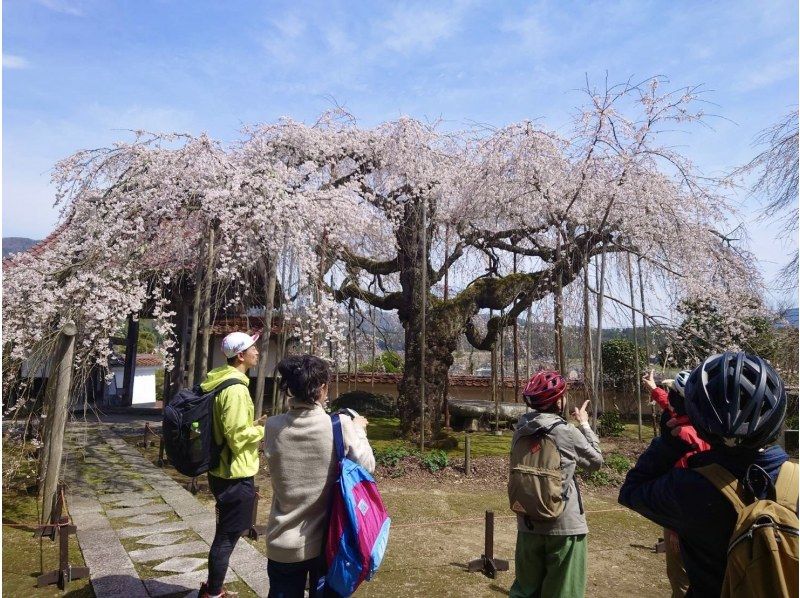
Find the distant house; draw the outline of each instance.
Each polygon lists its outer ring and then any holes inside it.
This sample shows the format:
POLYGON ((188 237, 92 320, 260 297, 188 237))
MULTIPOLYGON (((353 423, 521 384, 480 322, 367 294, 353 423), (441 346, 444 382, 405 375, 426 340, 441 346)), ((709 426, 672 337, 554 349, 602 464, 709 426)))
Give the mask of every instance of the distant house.
MULTIPOLYGON (((156 404, 156 371, 164 367, 162 357, 152 354, 137 354, 132 393, 131 405, 156 404)), ((111 365, 110 369, 113 374, 113 378, 106 382, 106 397, 109 398, 117 396, 124 383, 124 364, 121 359, 111 365)))

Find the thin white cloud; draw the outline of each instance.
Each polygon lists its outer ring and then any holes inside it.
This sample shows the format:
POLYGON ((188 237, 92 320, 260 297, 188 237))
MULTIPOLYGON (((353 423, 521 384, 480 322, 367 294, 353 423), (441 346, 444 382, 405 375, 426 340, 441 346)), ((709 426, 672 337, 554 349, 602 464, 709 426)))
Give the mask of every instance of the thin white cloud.
POLYGON ((411 6, 397 6, 383 23, 381 28, 385 31, 383 46, 391 50, 403 53, 409 53, 413 51, 428 51, 435 47, 439 42, 452 36, 459 30, 466 6, 462 3, 457 3, 452 6, 431 7, 411 6))
POLYGON ((83 11, 79 4, 78 0, 36 0, 37 3, 55 12, 75 16, 83 16, 83 11))
POLYGON ((787 59, 774 61, 767 64, 760 64, 744 70, 736 85, 737 90, 743 92, 757 91, 771 85, 785 80, 797 76, 797 61, 794 59, 787 59))
POLYGON ((2 58, 2 67, 6 69, 24 69, 29 68, 30 64, 27 59, 17 55, 3 53, 2 58))

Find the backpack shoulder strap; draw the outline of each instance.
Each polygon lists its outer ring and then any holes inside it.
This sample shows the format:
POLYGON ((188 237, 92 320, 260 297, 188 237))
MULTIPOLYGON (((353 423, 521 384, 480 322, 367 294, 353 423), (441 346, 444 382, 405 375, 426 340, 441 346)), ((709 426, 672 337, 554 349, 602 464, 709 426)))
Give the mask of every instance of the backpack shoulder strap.
POLYGON ((737 512, 741 511, 746 506, 737 491, 738 479, 730 472, 719 464, 713 463, 709 465, 694 469, 711 482, 728 500, 737 512))
POLYGON ((776 502, 791 510, 796 513, 798 512, 798 480, 800 476, 800 468, 798 464, 787 461, 781 466, 780 471, 775 484, 776 496, 776 502))
POLYGON ((333 432, 333 440, 336 451, 337 459, 340 463, 344 459, 345 455, 343 436, 341 425, 340 414, 333 414, 331 417, 333 432))
POLYGON ((217 395, 223 390, 237 384, 241 384, 247 386, 245 382, 236 378, 230 378, 223 381, 210 392, 217 395))

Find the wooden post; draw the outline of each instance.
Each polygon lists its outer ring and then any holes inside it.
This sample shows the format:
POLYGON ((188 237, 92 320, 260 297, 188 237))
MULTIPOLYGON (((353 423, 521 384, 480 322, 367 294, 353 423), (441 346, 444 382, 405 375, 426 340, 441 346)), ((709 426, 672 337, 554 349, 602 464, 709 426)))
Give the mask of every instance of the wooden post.
POLYGON ((198 381, 202 381, 207 375, 209 363, 209 354, 212 320, 211 299, 213 280, 215 253, 215 241, 216 227, 212 226, 209 230, 202 301, 203 305, 203 316, 202 339, 200 349, 200 359, 198 381))
POLYGON ((629 280, 631 313, 631 318, 634 342, 635 383, 637 398, 638 432, 638 439, 642 442, 642 415, 641 392, 641 373, 639 355, 639 348, 637 335, 635 302, 633 281, 630 254, 627 254, 627 272, 629 280))
POLYGON ((468 478, 471 474, 471 437, 469 433, 465 433, 465 474, 468 478))
POLYGON ((73 363, 75 338, 77 331, 75 324, 70 321, 63 326, 58 336, 51 359, 51 365, 46 388, 46 395, 47 406, 44 433, 44 443, 41 459, 39 484, 42 501, 42 514, 40 523, 45 524, 51 523, 51 517, 57 492, 63 449, 63 441, 67 419, 73 363))
POLYGON ((265 286, 264 291, 266 295, 265 304, 265 311, 263 319, 263 326, 260 339, 259 358, 257 369, 255 397, 255 418, 260 417, 263 413, 264 393, 265 391, 271 332, 274 300, 277 278, 277 265, 276 260, 265 257, 259 265, 265 280, 265 286))
POLYGON ((485 511, 485 537, 484 552, 479 559, 471 561, 467 566, 467 570, 471 572, 480 571, 488 577, 494 579, 496 576, 497 572, 507 571, 509 567, 509 563, 507 560, 495 559, 493 553, 494 527, 494 515, 493 511, 485 511))

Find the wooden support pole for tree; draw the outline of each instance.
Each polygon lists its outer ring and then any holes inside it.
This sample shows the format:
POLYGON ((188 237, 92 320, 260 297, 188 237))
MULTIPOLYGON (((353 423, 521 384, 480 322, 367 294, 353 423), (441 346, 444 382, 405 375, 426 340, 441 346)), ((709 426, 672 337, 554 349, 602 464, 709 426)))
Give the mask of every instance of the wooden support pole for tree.
POLYGON ((529 380, 531 375, 531 349, 532 351, 531 342, 532 342, 531 331, 532 305, 527 308, 526 331, 526 358, 525 371, 526 380, 529 380))
MULTIPOLYGON (((443 387, 443 404, 444 428, 450 428, 449 394, 449 387, 450 383, 449 378, 449 369, 445 377, 443 387)), ((449 269, 445 269, 444 278, 443 300, 446 302, 449 298, 449 269)), ((444 254, 448 256, 450 235, 450 227, 448 223, 445 228, 445 243, 444 254)))
POLYGON ((51 521, 56 497, 63 451, 63 442, 68 412, 75 340, 77 329, 74 323, 70 321, 63 326, 59 333, 50 362, 51 366, 46 387, 46 414, 43 437, 44 442, 39 469, 39 488, 42 501, 41 524, 55 523, 51 521))
POLYGON ((500 329, 500 349, 499 353, 500 371, 500 401, 505 403, 505 329, 505 325, 502 325, 500 329))
POLYGON ((427 257, 427 208, 425 195, 423 193, 421 204, 422 215, 421 222, 421 266, 422 270, 421 275, 421 318, 420 363, 420 450, 424 455, 425 420, 426 398, 425 376, 426 344, 426 326, 427 294, 428 290, 427 285, 428 255, 427 257))
MULTIPOLYGON (((556 290, 554 296, 554 340, 555 358, 558 370, 562 375, 566 375, 566 363, 563 334, 563 278, 560 271, 556 281, 556 290)), ((561 238, 560 231, 556 248, 556 263, 560 262, 561 256, 561 238)))
POLYGON ((491 354, 491 378, 492 402, 494 403, 495 411, 495 415, 494 430, 495 434, 499 434, 499 396, 497 390, 497 355, 496 342, 492 346, 490 356, 491 354))
POLYGON ((269 356, 269 351, 273 314, 274 298, 277 280, 277 263, 275 258, 266 257, 258 264, 264 280, 265 308, 263 320, 263 326, 260 339, 259 356, 257 371, 254 408, 256 419, 263 414, 263 407, 269 356))
MULTIPOLYGON (((648 370, 650 366, 650 341, 648 333, 645 300, 645 295, 643 282, 642 263, 641 255, 637 259, 637 267, 639 280, 640 298, 640 302, 642 317, 642 326, 647 359, 645 366, 648 370)), ((655 405, 651 401, 651 410, 653 433, 654 437, 658 435, 658 429, 655 405)))
POLYGON ((200 248, 195 269, 193 299, 191 317, 191 324, 189 340, 186 355, 186 384, 189 389, 195 386, 196 373, 197 340, 200 323, 201 303, 203 282, 203 267, 205 248, 206 244, 204 240, 200 248))
POLYGON ((642 415, 641 392, 641 385, 640 381, 641 375, 641 370, 639 356, 639 348, 636 324, 636 315, 634 289, 630 254, 627 254, 627 272, 629 281, 632 330, 633 328, 634 350, 635 376, 635 384, 637 397, 638 435, 639 440, 642 441, 642 415))
POLYGON ((200 359, 198 381, 202 381, 205 378, 208 371, 211 330, 212 324, 212 294, 215 254, 215 243, 216 229, 213 225, 209 230, 202 301, 203 305, 203 314, 202 337, 199 361, 200 359))
MULTIPOLYGON (((515 316, 512 328, 513 358, 514 395, 514 402, 516 403, 520 401, 519 368, 519 346, 518 323, 518 317, 515 316)), ((516 252, 513 256, 513 273, 517 274, 517 255, 516 252)))
POLYGON ((592 426, 593 430, 597 431, 597 403, 594 385, 594 367, 592 355, 592 345, 590 316, 589 293, 588 264, 584 266, 583 279, 584 284, 583 293, 583 348, 584 370, 584 386, 587 399, 592 400, 592 426))
POLYGON ((606 254, 604 250, 601 255, 599 270, 596 265, 596 275, 598 279, 596 283, 599 292, 597 303, 597 324, 596 347, 596 362, 597 366, 595 371, 596 377, 595 387, 597 390, 597 395, 600 399, 601 405, 601 409, 605 412, 604 395, 604 387, 602 357, 603 317, 603 304, 605 287, 604 287, 606 268, 606 254))

